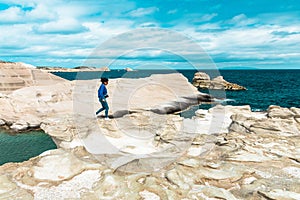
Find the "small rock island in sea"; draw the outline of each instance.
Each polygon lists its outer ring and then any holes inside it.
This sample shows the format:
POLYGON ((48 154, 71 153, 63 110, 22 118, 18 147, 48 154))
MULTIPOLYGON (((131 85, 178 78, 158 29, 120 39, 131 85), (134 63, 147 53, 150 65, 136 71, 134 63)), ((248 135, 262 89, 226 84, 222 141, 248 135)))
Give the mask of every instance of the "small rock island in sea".
POLYGON ((193 79, 193 85, 201 89, 205 89, 224 90, 246 90, 246 88, 237 84, 228 82, 222 78, 224 77, 222 76, 218 76, 211 80, 209 75, 203 72, 196 72, 193 79))
POLYGON ((108 86, 110 113, 114 118, 108 122, 93 113, 100 107, 96 94, 99 84, 99 80, 66 81, 49 73, 21 63, 0 63, 1 84, 0 107, 0 125, 17 131, 21 131, 33 127, 42 129, 52 137, 59 149, 46 151, 40 155, 22 163, 6 163, 0 167, 0 199, 84 199, 88 200, 109 199, 212 199, 300 199, 300 108, 284 108, 273 105, 265 112, 252 112, 250 106, 216 106, 208 110, 198 109, 190 120, 174 114, 194 104, 212 102, 214 97, 199 92, 182 74, 158 74, 146 78, 132 79, 123 78, 111 79, 108 86), (47 82, 40 82, 37 77, 44 77, 47 82), (6 70, 13 66, 13 70, 6 70), (7 77, 14 77, 13 81, 7 77))

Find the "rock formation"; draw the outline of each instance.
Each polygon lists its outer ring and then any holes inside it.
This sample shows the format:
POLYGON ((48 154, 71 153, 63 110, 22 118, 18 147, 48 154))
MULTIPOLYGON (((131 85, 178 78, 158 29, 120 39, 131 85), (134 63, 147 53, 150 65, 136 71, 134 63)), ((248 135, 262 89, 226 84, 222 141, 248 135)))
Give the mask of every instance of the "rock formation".
POLYGON ((246 90, 246 88, 237 84, 228 82, 223 79, 223 76, 219 76, 211 80, 208 74, 207 74, 203 72, 196 72, 193 79, 193 85, 196 87, 203 89, 225 90, 246 90))
POLYGON ((15 90, 25 87, 31 86, 48 85, 54 84, 60 82, 64 82, 65 80, 61 78, 51 74, 35 68, 36 67, 26 64, 22 63, 4 62, 0 62, 0 93, 8 94, 15 90))
MULTIPOLYGON (((4 121, 6 125, 18 131, 33 127, 37 127, 46 119, 50 119, 53 117, 78 114, 88 117, 93 118, 95 112, 100 106, 97 96, 97 91, 100 84, 100 80, 84 80, 80 81, 66 81, 46 86, 40 86, 26 87, 15 91, 11 94, 0 97, 0 120, 4 121)), ((145 110, 143 111, 151 110, 157 113, 170 113, 186 109, 188 106, 202 102, 209 102, 212 100, 209 95, 200 93, 191 85, 183 75, 179 74, 171 74, 167 75, 153 75, 147 78, 133 79, 112 79, 108 86, 109 96, 108 100, 110 107, 110 115, 117 117, 130 112, 145 110), (180 82, 179 87, 174 87, 174 82, 180 82)))
MULTIPOLYGON (((76 145, 72 148, 66 149, 49 150, 39 156, 22 163, 9 163, 0 167, 1 190, 0 198, 53 199, 69 198, 74 199, 150 199, 293 199, 298 200, 300 196, 300 178, 299 155, 300 150, 299 129, 299 108, 293 108, 287 109, 271 105, 267 113, 252 112, 249 106, 238 107, 228 106, 217 106, 207 111, 199 110, 193 119, 184 119, 174 115, 158 115, 151 112, 135 113, 127 115, 122 118, 108 121, 98 118, 96 126, 92 121, 89 126, 83 125, 81 131, 87 138, 97 133, 93 127, 101 127, 104 135, 110 138, 113 145, 120 145, 117 139, 122 137, 124 146, 118 150, 129 153, 135 153, 133 158, 113 163, 119 155, 103 156, 91 153, 91 149, 76 145), (170 152, 177 150, 170 148, 172 144, 180 147, 180 141, 188 144, 176 159, 172 158, 163 168, 158 171, 153 170, 138 172, 142 168, 163 166, 170 152), (143 152, 165 147, 166 152, 159 157, 143 157, 143 152), (152 137, 145 136, 142 140, 129 134, 138 130, 145 135, 150 129, 152 137), (213 131, 202 129, 208 126, 214 127, 217 120, 223 128, 213 131), (280 130, 269 128, 277 123, 283 123, 280 130), (195 134, 189 134, 191 126, 199 125, 199 129, 192 130, 195 134), (132 140, 145 141, 139 145, 132 140), (287 125, 295 124, 292 128, 287 125), (114 123, 118 123, 117 130, 114 123), (133 124, 125 124, 131 121, 133 124), (147 149, 152 145, 153 149, 147 149), (123 122, 114 120, 125 120, 123 122), (143 123, 145 127, 141 129, 143 123), (135 148, 132 144, 136 144, 135 148)), ((67 120, 61 128, 54 128, 58 132, 63 131, 61 140, 69 140, 65 136, 73 130, 67 120)))
POLYGON ((197 110, 193 119, 186 119, 171 113, 184 109, 188 106, 201 101, 212 101, 210 96, 200 93, 181 74, 170 74, 168 75, 154 75, 147 78, 135 79, 111 79, 108 86, 110 113, 115 118, 108 122, 93 114, 100 106, 96 95, 100 80, 67 81, 45 86, 32 86, 16 90, 9 94, 0 96, 0 123, 18 131, 33 127, 39 127, 52 137, 59 149, 46 151, 40 155, 22 163, 8 163, 0 166, 0 199, 33 199, 37 200, 58 199, 82 199, 91 200, 96 199, 195 199, 300 199, 300 108, 282 108, 278 106, 270 106, 267 112, 251 112, 250 106, 216 106, 208 110, 197 110))
POLYGON ((126 67, 124 70, 128 72, 130 71, 134 71, 132 68, 126 67))

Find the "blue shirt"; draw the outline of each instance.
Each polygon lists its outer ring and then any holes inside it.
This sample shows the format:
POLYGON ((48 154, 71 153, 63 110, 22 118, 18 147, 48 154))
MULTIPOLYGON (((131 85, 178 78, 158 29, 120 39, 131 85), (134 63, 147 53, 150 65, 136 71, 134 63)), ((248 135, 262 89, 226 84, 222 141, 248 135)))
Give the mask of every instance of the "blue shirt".
POLYGON ((105 85, 103 84, 102 83, 98 90, 98 98, 101 99, 105 99, 105 95, 107 95, 107 90, 105 85))

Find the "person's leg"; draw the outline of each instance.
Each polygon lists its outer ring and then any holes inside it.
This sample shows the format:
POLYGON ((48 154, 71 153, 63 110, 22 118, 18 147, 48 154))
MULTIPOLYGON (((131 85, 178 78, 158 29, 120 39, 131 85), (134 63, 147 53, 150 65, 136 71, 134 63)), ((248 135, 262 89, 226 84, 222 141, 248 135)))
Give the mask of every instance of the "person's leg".
POLYGON ((105 108, 105 118, 108 118, 108 113, 109 107, 106 101, 104 103, 103 101, 103 105, 102 103, 104 110, 105 108))
MULTIPOLYGON (((103 111, 104 109, 105 111, 105 105, 103 101, 101 100, 103 99, 99 99, 100 104, 101 102, 102 108, 99 109, 96 113, 96 115, 103 111)), ((105 101, 105 103, 106 103, 106 102, 105 101)))
POLYGON ((96 113, 96 115, 97 115, 104 110, 106 109, 104 108, 103 107, 99 109, 96 113))

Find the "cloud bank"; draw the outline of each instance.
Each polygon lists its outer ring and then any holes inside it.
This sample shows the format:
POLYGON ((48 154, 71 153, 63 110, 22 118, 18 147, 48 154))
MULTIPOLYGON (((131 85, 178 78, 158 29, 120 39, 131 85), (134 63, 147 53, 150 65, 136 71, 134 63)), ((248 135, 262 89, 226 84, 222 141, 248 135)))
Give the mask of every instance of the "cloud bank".
POLYGON ((188 67, 181 58, 187 56, 194 56, 195 61, 200 53, 187 48, 190 46, 180 41, 180 37, 162 41, 160 37, 154 33, 150 43, 143 35, 134 30, 159 28, 175 32, 189 38, 198 45, 209 55, 219 68, 228 67, 251 67, 267 69, 274 68, 283 68, 300 69, 300 3, 291 0, 283 1, 279 0, 271 1, 266 0, 236 1, 221 1, 217 3, 213 1, 186 0, 180 1, 136 1, 119 0, 105 1, 92 0, 82 1, 76 0, 72 1, 64 0, 41 1, 35 0, 0 0, 0 60, 27 62, 37 66, 45 65, 52 66, 73 67, 81 65, 94 56, 95 50, 99 49, 103 43, 123 33, 123 35, 106 47, 106 51, 93 62, 97 67, 121 54, 119 63, 117 67, 124 68, 128 66, 135 67, 144 63, 156 63, 177 68, 183 68, 188 67), (183 49, 181 56, 160 48, 159 42, 163 42, 165 47, 183 49), (146 42, 152 49, 143 50, 135 48, 140 45, 136 42, 146 42), (138 40, 130 41, 130 36, 125 37, 128 31, 135 34, 138 40), (123 48, 132 48, 131 52, 121 52, 123 48))

